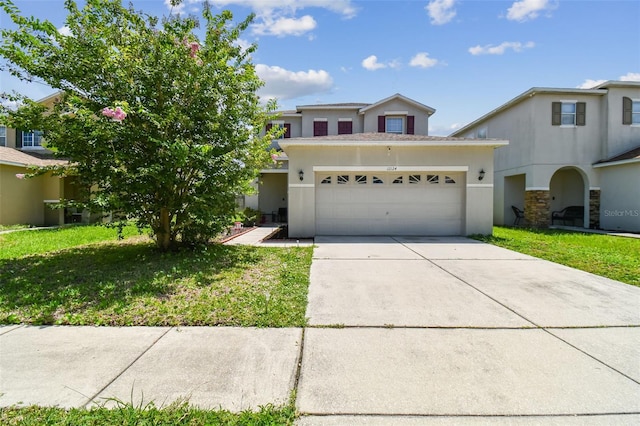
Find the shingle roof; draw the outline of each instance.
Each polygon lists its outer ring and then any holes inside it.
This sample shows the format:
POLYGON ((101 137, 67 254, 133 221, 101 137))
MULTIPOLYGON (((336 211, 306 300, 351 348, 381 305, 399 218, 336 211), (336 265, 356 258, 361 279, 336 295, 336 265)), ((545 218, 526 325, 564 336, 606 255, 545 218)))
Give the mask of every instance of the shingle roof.
POLYGON ((629 160, 640 160, 640 146, 633 149, 613 157, 603 160, 597 162, 594 164, 601 164, 610 163, 629 160))
POLYGON ((401 134, 374 132, 367 133, 362 133, 348 134, 328 136, 310 137, 295 138, 287 139, 287 141, 314 141, 318 142, 327 141, 352 141, 356 142, 361 141, 397 141, 399 142, 424 141, 443 142, 458 141, 480 142, 492 139, 478 139, 455 137, 445 137, 437 136, 417 135, 401 134))
POLYGON ((68 164, 68 161, 60 159, 54 158, 52 153, 50 151, 36 152, 28 152, 13 148, 7 147, 0 147, 0 164, 8 164, 27 167, 31 166, 38 167, 42 167, 56 165, 63 165, 68 164))
POLYGON ((303 105, 297 106, 298 109, 303 108, 321 108, 328 107, 326 108, 337 107, 352 107, 355 109, 363 107, 370 105, 369 103, 332 103, 330 104, 315 104, 303 105))

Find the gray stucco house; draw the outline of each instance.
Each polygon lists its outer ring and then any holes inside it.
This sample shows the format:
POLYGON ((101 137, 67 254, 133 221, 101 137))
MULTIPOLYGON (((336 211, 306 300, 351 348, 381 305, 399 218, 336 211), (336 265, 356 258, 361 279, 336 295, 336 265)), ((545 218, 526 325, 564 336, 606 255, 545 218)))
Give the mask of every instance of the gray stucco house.
POLYGON ((266 213, 287 212, 276 216, 287 218, 289 237, 312 237, 318 235, 467 235, 475 233, 490 234, 492 230, 493 163, 494 148, 508 144, 505 140, 428 136, 428 118, 436 112, 433 108, 399 94, 371 103, 353 103, 298 106, 294 111, 282 111, 267 126, 280 126, 286 130, 283 138, 274 142, 274 146, 282 150, 278 159, 279 167, 263 170, 258 183, 258 195, 245 200, 246 205, 266 213))
POLYGON ((489 138, 508 139, 510 144, 496 151, 494 167, 494 223, 500 225, 514 223, 513 206, 523 210, 526 221, 531 226, 546 227, 552 223, 552 213, 570 206, 582 208, 582 217, 572 222, 578 226, 614 230, 640 232, 640 82, 608 81, 590 89, 532 88, 455 132, 450 137, 489 138))

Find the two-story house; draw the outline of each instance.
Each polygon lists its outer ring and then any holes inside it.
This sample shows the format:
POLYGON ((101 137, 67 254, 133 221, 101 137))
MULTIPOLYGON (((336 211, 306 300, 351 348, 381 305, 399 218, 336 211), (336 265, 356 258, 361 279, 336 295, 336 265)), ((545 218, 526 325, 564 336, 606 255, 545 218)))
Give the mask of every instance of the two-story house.
POLYGON ((514 223, 513 206, 523 210, 526 221, 530 226, 545 227, 553 223, 553 213, 573 205, 582 210, 581 219, 570 221, 578 226, 640 232, 640 82, 608 81, 591 89, 532 88, 455 132, 450 136, 482 139, 490 137, 508 139, 510 144, 496 152, 494 168, 494 222, 499 225, 514 223))
POLYGON ((493 158, 495 148, 507 144, 507 140, 436 137, 428 135, 429 117, 436 111, 430 107, 401 95, 397 94, 372 104, 356 103, 298 106, 295 111, 283 111, 268 126, 283 126, 285 133, 276 145, 284 151, 278 159, 283 165, 278 168, 263 170, 260 178, 259 195, 246 204, 267 213, 287 211, 289 237, 312 237, 316 235, 467 235, 477 233, 490 234, 492 230, 493 158))
MULTIPOLYGON (((0 126, 0 225, 28 224, 34 226, 48 226, 61 225, 68 222, 88 220, 88 215, 68 210, 51 208, 62 199, 72 199, 77 192, 73 178, 53 176, 49 173, 32 178, 23 177, 32 172, 34 168, 66 164, 66 161, 54 158, 51 152, 43 147, 43 132, 18 130, 0 126)), ((57 93, 39 101, 44 103, 52 102, 57 93)))

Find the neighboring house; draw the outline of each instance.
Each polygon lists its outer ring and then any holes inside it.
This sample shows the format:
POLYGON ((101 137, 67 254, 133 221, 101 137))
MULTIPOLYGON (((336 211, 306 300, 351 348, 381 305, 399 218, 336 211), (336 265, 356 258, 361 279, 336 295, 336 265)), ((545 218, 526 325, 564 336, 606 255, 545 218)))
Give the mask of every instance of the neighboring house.
POLYGON ((294 111, 283 111, 267 127, 276 125, 285 128, 285 135, 273 144, 284 151, 279 158, 280 167, 261 171, 258 196, 247 200, 247 205, 258 209, 277 220, 287 220, 289 237, 312 237, 318 235, 449 235, 490 234, 492 229, 493 157, 495 148, 507 144, 505 140, 484 140, 428 136, 428 119, 436 110, 399 94, 372 104, 356 103, 300 106, 294 111))
MULTIPOLYGON (((73 193, 74 188, 69 179, 53 176, 49 173, 35 178, 22 178, 26 174, 32 172, 34 167, 67 164, 64 160, 54 159, 48 151, 40 147, 40 135, 36 132, 22 132, 0 126, 0 144, 0 225, 28 224, 35 226, 46 226, 59 225, 65 223, 64 209, 50 209, 51 205, 56 203, 67 194, 73 193)), ((74 220, 70 216, 67 221, 74 220)))
POLYGON ((524 209, 525 221, 531 226, 546 227, 552 223, 552 213, 570 206, 576 206, 582 217, 564 223, 594 228, 640 232, 640 82, 608 81, 590 89, 532 88, 452 134, 451 137, 492 138, 509 139, 509 145, 497 151, 495 158, 494 193, 494 223, 501 225, 514 223, 513 206, 524 209))
MULTIPOLYGON (((34 172, 34 168, 67 164, 67 161, 54 158, 53 153, 42 146, 43 140, 42 131, 23 131, 0 126, 0 225, 27 224, 35 226, 47 226, 60 225, 70 222, 88 221, 88 214, 69 209, 52 209, 51 207, 64 199, 74 199, 78 191, 73 178, 54 176, 50 173, 32 178, 24 178, 24 175, 34 172)), ((58 93, 40 100, 45 104, 53 101, 58 93)))

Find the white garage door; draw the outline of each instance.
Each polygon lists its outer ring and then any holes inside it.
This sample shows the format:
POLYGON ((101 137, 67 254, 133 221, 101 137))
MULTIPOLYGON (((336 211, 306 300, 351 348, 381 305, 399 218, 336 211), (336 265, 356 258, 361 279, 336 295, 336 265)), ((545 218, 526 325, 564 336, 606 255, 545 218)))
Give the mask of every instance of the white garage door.
POLYGON ((464 184, 464 174, 453 172, 421 172, 409 173, 365 172, 316 173, 316 235, 460 235, 462 231, 464 184))

